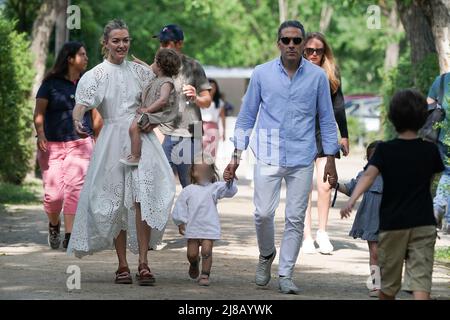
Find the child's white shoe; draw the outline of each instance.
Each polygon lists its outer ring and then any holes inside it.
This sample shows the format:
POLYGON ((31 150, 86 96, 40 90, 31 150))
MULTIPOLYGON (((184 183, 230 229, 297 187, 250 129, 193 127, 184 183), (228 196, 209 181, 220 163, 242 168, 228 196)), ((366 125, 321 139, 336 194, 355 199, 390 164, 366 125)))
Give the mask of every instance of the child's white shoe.
POLYGON ((140 158, 138 157, 132 156, 134 155, 130 155, 125 159, 120 159, 119 162, 125 165, 130 166, 138 166, 139 164, 140 158))
POLYGON ((316 252, 316 246, 315 248, 314 240, 311 238, 306 238, 308 239, 304 239, 302 246, 302 252, 305 254, 315 254, 316 252))
POLYGON ((334 248, 329 239, 327 232, 326 232, 319 230, 317 231, 316 242, 318 243, 319 247, 319 252, 323 254, 330 254, 333 252, 334 248))

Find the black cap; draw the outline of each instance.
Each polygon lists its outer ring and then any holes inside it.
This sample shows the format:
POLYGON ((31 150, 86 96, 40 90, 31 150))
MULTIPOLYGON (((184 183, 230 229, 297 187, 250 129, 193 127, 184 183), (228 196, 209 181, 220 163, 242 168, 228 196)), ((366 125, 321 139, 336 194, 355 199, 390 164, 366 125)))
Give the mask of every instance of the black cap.
POLYGON ((184 34, 182 30, 179 26, 174 24, 170 24, 163 27, 161 31, 160 31, 158 35, 153 36, 153 38, 158 38, 160 42, 161 41, 180 41, 184 40, 184 34))

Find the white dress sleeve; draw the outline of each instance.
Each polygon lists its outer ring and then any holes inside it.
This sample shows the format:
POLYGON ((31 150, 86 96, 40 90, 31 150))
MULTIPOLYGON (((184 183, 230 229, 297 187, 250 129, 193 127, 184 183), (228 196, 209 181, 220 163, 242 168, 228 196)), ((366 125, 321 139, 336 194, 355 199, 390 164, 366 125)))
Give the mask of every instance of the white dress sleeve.
POLYGON ((102 103, 105 96, 107 85, 108 79, 108 75, 103 65, 100 64, 84 74, 79 81, 77 88, 75 97, 76 103, 85 106, 89 110, 98 107, 102 103))
POLYGON ((214 184, 214 188, 213 195, 214 201, 221 199, 226 197, 229 198, 233 197, 237 192, 237 188, 236 181, 234 179, 230 187, 228 187, 226 182, 222 181, 216 182, 214 184))
POLYGON ((172 218, 174 222, 176 225, 187 224, 188 220, 188 211, 187 198, 187 194, 186 189, 183 189, 180 193, 175 203, 174 208, 172 212, 172 218))
POLYGON ((149 68, 134 62, 130 62, 133 73, 136 77, 139 83, 141 90, 148 87, 150 83, 156 76, 153 71, 149 68))

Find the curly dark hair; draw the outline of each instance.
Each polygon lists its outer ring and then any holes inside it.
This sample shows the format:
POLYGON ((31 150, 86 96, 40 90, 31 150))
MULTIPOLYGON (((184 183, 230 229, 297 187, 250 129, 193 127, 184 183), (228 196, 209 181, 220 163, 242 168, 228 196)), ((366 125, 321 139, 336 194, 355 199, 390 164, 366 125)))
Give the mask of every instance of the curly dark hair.
POLYGON ((181 59, 179 55, 175 50, 171 49, 163 48, 158 51, 155 59, 158 66, 162 72, 165 76, 172 77, 178 75, 181 65, 181 59))

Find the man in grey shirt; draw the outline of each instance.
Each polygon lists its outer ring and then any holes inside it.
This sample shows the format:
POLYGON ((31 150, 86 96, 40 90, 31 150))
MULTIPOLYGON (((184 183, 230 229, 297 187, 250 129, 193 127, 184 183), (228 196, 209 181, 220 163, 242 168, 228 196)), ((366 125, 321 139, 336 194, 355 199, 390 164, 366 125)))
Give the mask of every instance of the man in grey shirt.
POLYGON ((183 54, 182 50, 184 42, 184 35, 182 29, 176 25, 166 25, 155 38, 159 39, 161 48, 168 48, 173 49, 179 53, 182 61, 182 64, 179 75, 175 78, 175 89, 180 93, 179 106, 179 114, 173 122, 163 124, 158 128, 165 136, 162 146, 169 161, 174 171, 178 175, 181 185, 184 187, 190 184, 189 172, 190 166, 193 163, 194 155, 200 153, 202 149, 202 125, 200 108, 208 108, 211 103, 211 98, 209 92, 211 88, 210 84, 202 67, 199 62, 183 54))

